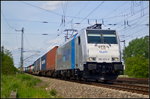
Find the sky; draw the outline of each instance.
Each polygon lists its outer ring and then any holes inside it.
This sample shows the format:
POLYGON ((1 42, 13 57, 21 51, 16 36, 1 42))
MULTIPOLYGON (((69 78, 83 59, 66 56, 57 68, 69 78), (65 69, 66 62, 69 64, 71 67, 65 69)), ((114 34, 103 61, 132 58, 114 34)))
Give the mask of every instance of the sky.
MULTIPOLYGON (((21 31, 14 31, 16 30, 20 30, 24 27, 24 65, 25 67, 33 63, 37 59, 43 55, 49 50, 55 46, 58 46, 64 43, 65 39, 64 38, 65 34, 64 30, 73 28, 79 30, 88 26, 93 25, 97 22, 103 24, 102 27, 104 29, 115 29, 120 37, 120 41, 125 40, 126 47, 131 40, 149 35, 149 1, 1 1, 1 44, 6 49, 10 50, 13 56, 15 66, 18 67, 20 66, 20 59, 21 37, 21 31), (48 35, 42 35, 46 33, 48 35)), ((121 41, 121 48, 123 49, 125 47, 121 41)))

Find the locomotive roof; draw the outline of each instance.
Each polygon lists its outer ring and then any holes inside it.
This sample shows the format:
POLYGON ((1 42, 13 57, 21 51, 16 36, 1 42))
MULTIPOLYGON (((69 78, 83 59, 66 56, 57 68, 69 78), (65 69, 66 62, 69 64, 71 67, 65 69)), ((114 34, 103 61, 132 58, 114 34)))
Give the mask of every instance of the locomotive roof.
MULTIPOLYGON (((116 30, 106 29, 102 29, 96 28, 92 29, 94 28, 84 28, 79 31, 91 30, 95 30, 106 31, 112 31, 116 32, 116 30)), ((74 35, 75 37, 72 37, 65 42, 61 45, 58 47, 60 47, 66 44, 72 40, 73 39, 78 37, 81 33, 78 32, 78 33, 74 35), (75 36, 75 35, 76 35, 77 36, 75 36)))

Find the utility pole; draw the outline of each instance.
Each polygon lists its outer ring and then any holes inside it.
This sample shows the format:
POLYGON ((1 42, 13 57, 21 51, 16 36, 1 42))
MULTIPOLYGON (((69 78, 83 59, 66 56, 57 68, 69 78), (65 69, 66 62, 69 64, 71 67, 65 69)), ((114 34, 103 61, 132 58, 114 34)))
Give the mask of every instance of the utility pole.
POLYGON ((21 51, 20 64, 20 69, 22 73, 23 71, 23 40, 24 28, 20 29, 22 30, 14 30, 17 31, 21 31, 21 51))
MULTIPOLYGON (((121 41, 119 41, 124 43, 124 51, 125 49, 125 40, 121 41)), ((125 68, 125 63, 124 66, 124 71, 126 67, 125 68)), ((122 54, 123 56, 123 53, 122 54)), ((123 61, 124 63, 124 60, 123 61)))

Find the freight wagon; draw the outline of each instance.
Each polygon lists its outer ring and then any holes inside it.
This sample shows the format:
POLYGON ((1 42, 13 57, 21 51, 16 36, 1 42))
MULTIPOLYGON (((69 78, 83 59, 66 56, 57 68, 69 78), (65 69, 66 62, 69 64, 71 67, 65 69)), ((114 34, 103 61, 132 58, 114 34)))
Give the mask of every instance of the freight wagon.
POLYGON ((56 64, 56 54, 58 46, 55 46, 54 48, 49 51, 40 58, 35 61, 34 64, 34 74, 44 76, 52 76, 55 70, 56 64))
POLYGON ((38 58, 34 63, 34 69, 33 67, 34 74, 38 75, 41 70, 41 58, 38 58))
POLYGON ((27 67, 24 67, 24 71, 27 73, 33 74, 33 70, 34 66, 33 64, 27 67))

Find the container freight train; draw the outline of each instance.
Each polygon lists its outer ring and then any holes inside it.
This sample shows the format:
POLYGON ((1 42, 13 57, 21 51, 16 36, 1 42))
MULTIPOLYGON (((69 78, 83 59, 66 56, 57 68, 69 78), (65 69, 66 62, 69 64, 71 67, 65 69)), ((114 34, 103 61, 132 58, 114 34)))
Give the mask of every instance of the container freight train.
POLYGON ((83 80, 91 79, 99 81, 107 81, 117 79, 118 75, 123 73, 123 66, 121 60, 121 52, 119 40, 118 36, 115 30, 105 29, 107 30, 101 29, 101 24, 95 24, 95 25, 85 28, 80 31, 62 45, 58 47, 59 46, 56 46, 49 51, 44 55, 36 60, 33 64, 27 67, 26 66, 25 72, 29 72, 29 73, 38 75, 47 76, 66 79, 72 79, 70 78, 79 79, 85 79, 83 80))

